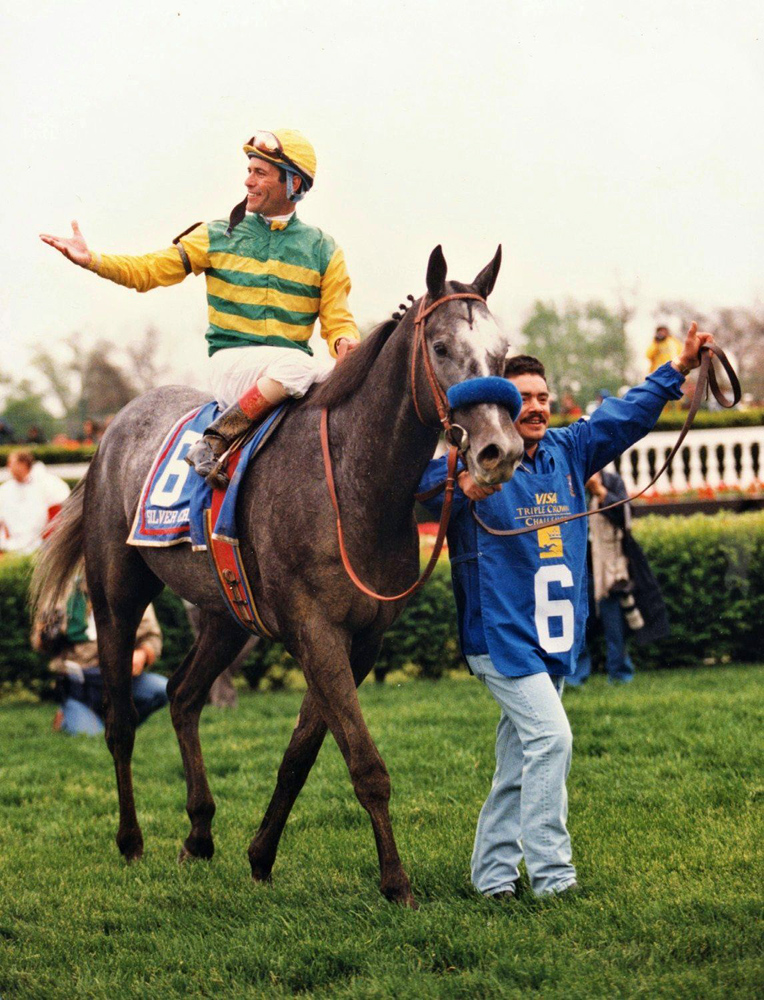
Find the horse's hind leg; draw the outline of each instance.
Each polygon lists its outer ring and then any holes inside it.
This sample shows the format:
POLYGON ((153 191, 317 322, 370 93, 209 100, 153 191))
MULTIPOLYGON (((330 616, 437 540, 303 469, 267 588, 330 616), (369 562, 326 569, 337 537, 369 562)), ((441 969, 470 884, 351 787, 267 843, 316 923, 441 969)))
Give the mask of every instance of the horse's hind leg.
POLYGON ((191 824, 191 830, 180 851, 179 860, 190 858, 211 858, 214 850, 211 828, 215 805, 207 780, 199 737, 199 718, 214 680, 233 660, 247 640, 247 633, 234 624, 227 614, 222 616, 202 611, 199 634, 191 661, 173 676, 168 686, 172 718, 180 748, 187 785, 187 811, 191 824))
MULTIPOLYGON (((250 845, 248 852, 253 878, 258 881, 269 880, 283 831, 294 804, 315 762, 326 735, 327 727, 314 696, 309 691, 303 701, 291 739, 279 769, 276 787, 259 828, 250 845)), ((350 656, 355 684, 359 686, 370 670, 378 655, 381 639, 376 637, 370 642, 354 642, 350 656)))
POLYGON ((416 908, 409 881, 400 861, 389 816, 390 780, 388 772, 367 728, 361 711, 353 675, 349 664, 346 636, 323 620, 303 623, 299 635, 300 659, 311 691, 346 761, 357 798, 370 815, 379 859, 381 876, 380 887, 385 898, 416 908))
POLYGON ((100 579, 103 564, 94 572, 88 571, 88 583, 97 633, 99 665, 104 685, 106 743, 114 760, 119 802, 119 826, 116 839, 119 850, 128 862, 137 859, 143 854, 143 838, 136 814, 133 789, 131 762, 138 716, 132 699, 132 657, 137 629, 146 606, 163 587, 145 565, 129 555, 106 575, 106 581, 100 579))

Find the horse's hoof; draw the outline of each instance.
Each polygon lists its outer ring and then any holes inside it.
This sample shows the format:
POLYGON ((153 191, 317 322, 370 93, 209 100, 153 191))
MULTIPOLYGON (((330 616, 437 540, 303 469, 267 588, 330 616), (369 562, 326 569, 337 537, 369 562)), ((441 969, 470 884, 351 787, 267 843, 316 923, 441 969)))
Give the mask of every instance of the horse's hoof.
POLYGON ((272 883, 272 874, 271 870, 253 864, 251 867, 253 881, 268 884, 272 883))
POLYGON ((143 855, 144 849, 143 841, 141 836, 129 835, 124 837, 117 836, 117 844, 122 856, 127 863, 130 863, 141 859, 143 855))
POLYGON ((406 885, 394 888, 382 889, 383 894, 387 900, 413 910, 417 910, 419 906, 411 890, 410 886, 406 885))
POLYGON ((191 860, 209 860, 213 857, 214 849, 213 844, 210 840, 209 844, 199 845, 196 850, 192 850, 187 841, 183 844, 179 852, 177 861, 179 865, 191 860))

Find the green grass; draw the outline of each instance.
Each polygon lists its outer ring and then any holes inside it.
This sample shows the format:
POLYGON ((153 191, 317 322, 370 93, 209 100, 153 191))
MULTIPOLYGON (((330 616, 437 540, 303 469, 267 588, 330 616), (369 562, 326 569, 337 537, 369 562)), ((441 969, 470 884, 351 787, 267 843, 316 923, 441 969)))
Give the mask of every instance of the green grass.
POLYGON ((174 858, 187 831, 181 763, 167 712, 151 718, 139 732, 134 765, 138 807, 148 851, 141 862, 127 867, 115 848, 116 798, 111 761, 102 739, 56 737, 49 730, 52 707, 26 704, 0 705, 0 997, 10 998, 276 998, 292 996, 352 998, 599 997, 760 997, 763 978, 761 700, 764 666, 642 674, 627 688, 611 688, 600 677, 564 697, 576 741, 570 783, 570 825, 583 896, 543 902, 527 897, 502 907, 474 895, 468 873, 475 820, 491 779, 496 708, 486 690, 473 679, 362 688, 363 709, 393 779, 392 813, 400 850, 422 908, 412 913, 386 903, 377 891, 378 871, 370 824, 353 795, 343 762, 333 742, 328 741, 287 827, 271 887, 250 882, 245 849, 269 798, 276 769, 298 710, 299 694, 244 695, 236 713, 206 711, 202 724, 203 746, 218 807, 214 861, 178 867, 174 858))

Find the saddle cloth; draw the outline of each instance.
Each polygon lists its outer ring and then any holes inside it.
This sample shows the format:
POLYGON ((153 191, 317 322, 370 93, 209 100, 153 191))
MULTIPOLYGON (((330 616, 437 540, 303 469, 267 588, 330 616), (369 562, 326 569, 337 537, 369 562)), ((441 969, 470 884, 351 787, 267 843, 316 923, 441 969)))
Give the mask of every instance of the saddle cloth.
MULTIPOLYGON (((188 450, 200 437, 219 412, 218 404, 213 401, 187 413, 176 422, 164 440, 146 478, 127 542, 131 545, 165 547, 187 542, 196 550, 206 550, 204 513, 211 505, 213 490, 184 460, 188 450)), ((212 537, 236 544, 236 502, 240 485, 250 460, 264 443, 288 404, 284 403, 273 411, 257 428, 252 438, 229 459, 228 470, 231 480, 221 504, 215 504, 216 516, 212 529, 212 537)))

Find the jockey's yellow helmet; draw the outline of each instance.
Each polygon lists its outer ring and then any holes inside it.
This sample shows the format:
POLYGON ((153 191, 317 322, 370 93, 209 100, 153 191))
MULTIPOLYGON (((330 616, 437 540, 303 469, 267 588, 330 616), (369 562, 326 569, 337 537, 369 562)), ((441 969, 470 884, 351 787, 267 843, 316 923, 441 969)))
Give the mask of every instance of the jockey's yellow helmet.
POLYGON ((258 131, 246 142, 243 148, 247 156, 260 158, 286 170, 288 175, 292 171, 302 178, 302 193, 308 193, 314 182, 317 163, 314 148, 304 135, 297 130, 280 129, 273 131, 258 131))

